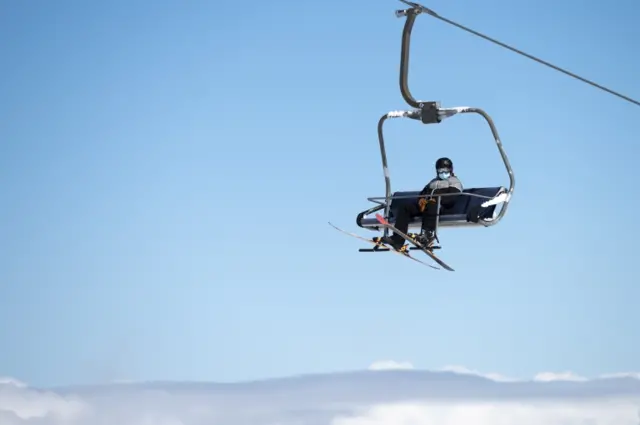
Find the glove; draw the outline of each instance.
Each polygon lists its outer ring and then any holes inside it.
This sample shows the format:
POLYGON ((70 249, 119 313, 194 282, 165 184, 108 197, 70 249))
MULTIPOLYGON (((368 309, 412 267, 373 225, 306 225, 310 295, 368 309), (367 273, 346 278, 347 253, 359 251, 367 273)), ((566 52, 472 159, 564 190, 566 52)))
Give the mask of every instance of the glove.
POLYGON ((424 198, 420 198, 418 202, 420 212, 422 213, 426 207, 427 203, 433 203, 437 202, 432 198, 428 199, 424 198))

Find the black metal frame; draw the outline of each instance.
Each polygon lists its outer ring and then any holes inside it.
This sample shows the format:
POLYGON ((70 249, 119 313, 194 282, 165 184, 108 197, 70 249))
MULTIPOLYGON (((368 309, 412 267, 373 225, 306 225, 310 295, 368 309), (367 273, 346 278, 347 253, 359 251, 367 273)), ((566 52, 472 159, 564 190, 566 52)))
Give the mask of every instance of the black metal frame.
MULTIPOLYGON (((441 108, 438 101, 419 101, 414 98, 409 89, 408 80, 411 34, 416 17, 423 13, 438 16, 433 11, 419 4, 403 0, 399 0, 411 6, 411 8, 395 11, 396 17, 406 17, 402 35, 399 84, 402 96, 408 105, 416 109, 405 111, 392 111, 384 115, 379 119, 377 129, 385 181, 385 197, 374 197, 366 198, 370 201, 379 204, 358 214, 356 222, 361 227, 377 231, 381 228, 372 221, 369 225, 363 225, 365 216, 378 211, 384 208, 384 216, 388 219, 392 200, 401 198, 400 196, 392 197, 391 186, 384 140, 383 127, 387 119, 394 118, 408 118, 420 121, 424 124, 437 124, 448 118, 458 114, 473 113, 481 115, 489 126, 509 176, 510 182, 509 188, 502 190, 494 197, 483 197, 488 199, 484 205, 503 203, 499 213, 492 218, 465 223, 447 223, 446 226, 481 225, 486 227, 497 224, 506 213, 509 202, 515 187, 515 177, 507 156, 502 146, 498 132, 492 119, 483 109, 472 107, 441 108)), ((455 194, 437 195, 439 212, 440 196, 450 196, 455 194)), ((462 193, 467 196, 482 196, 476 194, 462 193)), ((389 230, 385 226, 383 234, 388 235, 389 230)), ((437 226, 440 226, 440 216, 438 213, 437 226)))

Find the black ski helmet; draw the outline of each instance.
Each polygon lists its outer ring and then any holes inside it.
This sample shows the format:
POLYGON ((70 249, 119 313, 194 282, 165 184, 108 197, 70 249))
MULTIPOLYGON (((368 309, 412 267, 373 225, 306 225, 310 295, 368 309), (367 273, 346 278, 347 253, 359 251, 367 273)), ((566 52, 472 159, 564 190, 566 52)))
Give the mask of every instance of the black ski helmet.
POLYGON ((435 168, 437 169, 446 168, 453 170, 453 165, 452 161, 448 158, 446 157, 442 157, 444 158, 439 158, 436 162, 435 168))

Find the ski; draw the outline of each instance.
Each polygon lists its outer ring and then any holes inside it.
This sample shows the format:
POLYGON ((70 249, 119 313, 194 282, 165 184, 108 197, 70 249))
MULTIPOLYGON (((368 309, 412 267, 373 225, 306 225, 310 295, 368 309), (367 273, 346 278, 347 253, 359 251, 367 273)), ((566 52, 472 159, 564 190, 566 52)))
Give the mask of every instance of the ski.
POLYGON ((455 270, 452 268, 443 261, 433 254, 432 250, 430 250, 419 243, 409 236, 404 233, 400 231, 394 226, 387 221, 382 215, 376 213, 376 219, 383 225, 388 228, 392 230, 413 245, 419 248, 430 257, 446 270, 451 271, 455 270))
MULTIPOLYGON (((401 252, 391 247, 386 247, 385 243, 378 242, 371 239, 366 238, 354 233, 349 232, 342 229, 329 222, 330 225, 337 230, 345 234, 361 240, 374 245, 374 248, 368 252, 381 251, 390 251, 408 258, 419 263, 437 270, 441 269, 440 268, 422 261, 412 256, 406 252, 401 252)), ((422 248, 419 249, 423 250, 422 248)))

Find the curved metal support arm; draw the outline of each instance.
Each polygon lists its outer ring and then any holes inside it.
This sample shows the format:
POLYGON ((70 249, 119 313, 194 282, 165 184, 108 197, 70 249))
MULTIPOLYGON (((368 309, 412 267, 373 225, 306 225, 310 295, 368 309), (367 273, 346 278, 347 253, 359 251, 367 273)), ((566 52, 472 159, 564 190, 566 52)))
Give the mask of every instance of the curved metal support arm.
POLYGON ((422 107, 423 101, 416 100, 411 93, 408 85, 408 81, 411 35, 415 20, 419 14, 424 13, 437 16, 435 12, 419 4, 403 0, 399 0, 411 6, 411 8, 402 10, 395 10, 396 17, 406 17, 402 35, 401 48, 400 71, 399 83, 401 93, 404 99, 411 107, 416 108, 422 107))
POLYGON ((403 11, 396 11, 396 16, 406 16, 405 24, 403 29, 401 47, 400 70, 399 82, 401 94, 404 99, 411 107, 418 108, 420 107, 420 103, 412 95, 408 86, 408 76, 409 68, 410 48, 411 34, 416 17, 421 13, 419 9, 412 8, 403 11))

